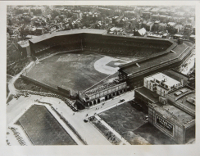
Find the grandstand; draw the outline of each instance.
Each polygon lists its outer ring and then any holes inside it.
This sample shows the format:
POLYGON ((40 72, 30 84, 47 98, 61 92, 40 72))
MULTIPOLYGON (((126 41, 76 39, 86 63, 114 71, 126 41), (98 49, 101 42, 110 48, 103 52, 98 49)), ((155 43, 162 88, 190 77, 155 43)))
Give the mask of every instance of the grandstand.
POLYGON ((133 89, 143 85, 143 77, 163 70, 168 69, 179 66, 186 58, 190 55, 191 51, 195 46, 187 42, 179 43, 166 39, 157 38, 139 37, 131 37, 112 35, 107 34, 107 30, 87 29, 79 29, 77 30, 63 31, 59 32, 55 32, 51 34, 47 34, 34 38, 29 41, 31 50, 33 56, 39 57, 47 53, 69 52, 74 53, 82 53, 86 51, 97 54, 102 55, 108 55, 114 57, 124 57, 122 56, 139 58, 138 60, 127 63, 119 66, 118 78, 120 83, 126 82, 130 89, 133 89))
POLYGON ((159 53, 165 50, 171 45, 172 45, 172 42, 165 40, 159 39, 161 40, 154 39, 134 37, 115 36, 107 35, 105 30, 100 30, 90 29, 90 31, 89 32, 87 29, 75 30, 59 32, 56 32, 52 34, 47 34, 30 40, 30 44, 31 50, 33 55, 39 55, 44 52, 48 52, 49 49, 55 49, 55 51, 81 50, 81 51, 85 50, 89 50, 101 53, 111 55, 109 54, 118 55, 133 55, 137 53, 137 55, 139 55, 138 51, 139 52, 143 53, 143 56, 147 54, 151 51, 151 53, 159 53))

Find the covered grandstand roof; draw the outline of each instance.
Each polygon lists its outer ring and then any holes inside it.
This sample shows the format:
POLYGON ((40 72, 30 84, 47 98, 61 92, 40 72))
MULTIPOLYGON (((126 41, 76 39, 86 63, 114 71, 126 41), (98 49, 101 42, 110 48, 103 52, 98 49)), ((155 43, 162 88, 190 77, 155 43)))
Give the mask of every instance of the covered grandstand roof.
POLYGON ((72 29, 74 30, 69 30, 57 32, 54 32, 50 33, 35 37, 31 39, 30 38, 30 42, 34 43, 35 44, 40 42, 57 36, 69 35, 82 34, 80 33, 93 34, 104 35, 109 36, 114 38, 118 38, 121 37, 119 38, 129 39, 127 38, 132 39, 137 39, 139 41, 145 41, 143 40, 151 41, 149 40, 154 41, 158 41, 171 42, 172 45, 173 42, 167 39, 159 38, 160 39, 156 38, 145 37, 133 36, 129 37, 125 36, 113 35, 107 34, 107 30, 93 29, 72 29))
POLYGON ((141 71, 144 75, 147 72, 152 71, 158 68, 158 67, 161 68, 162 66, 166 66, 166 64, 169 64, 174 62, 175 61, 180 59, 182 55, 183 56, 188 54, 186 52, 191 50, 192 49, 193 49, 193 45, 191 48, 191 43, 190 45, 185 43, 178 45, 176 45, 175 43, 167 49, 168 52, 164 53, 158 57, 152 57, 146 58, 142 60, 135 61, 133 62, 122 66, 120 70, 121 70, 126 73, 129 77, 136 77, 138 72, 139 73, 141 74, 141 71), (140 67, 138 67, 136 63, 138 63, 140 67), (173 51, 173 52, 170 51, 174 50, 173 51))
POLYGON ((92 29, 72 29, 74 30, 70 30, 57 32, 50 33, 39 36, 29 40, 31 41, 29 42, 36 43, 40 42, 42 41, 56 36, 69 35, 79 34, 83 33, 94 34, 106 34, 107 32, 106 30, 92 29))

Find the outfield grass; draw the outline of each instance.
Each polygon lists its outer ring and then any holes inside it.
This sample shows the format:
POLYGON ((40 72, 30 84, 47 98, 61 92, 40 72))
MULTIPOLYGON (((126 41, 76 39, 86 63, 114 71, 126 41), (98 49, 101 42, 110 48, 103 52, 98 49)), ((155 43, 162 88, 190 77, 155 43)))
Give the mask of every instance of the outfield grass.
POLYGON ((31 69, 31 71, 26 75, 28 76, 39 81, 40 82, 50 85, 56 88, 57 86, 61 86, 66 89, 71 89, 77 91, 82 91, 93 85, 108 76, 108 75, 99 72, 95 70, 93 65, 95 61, 103 57, 102 55, 94 54, 87 54, 79 53, 81 54, 73 53, 67 54, 57 55, 50 58, 48 58, 42 61, 31 69))
POLYGON ((76 143, 64 129, 58 122, 54 117, 48 110, 45 106, 32 105, 24 114, 23 114, 17 122, 24 130, 27 135, 33 144, 34 145, 76 145, 76 143))

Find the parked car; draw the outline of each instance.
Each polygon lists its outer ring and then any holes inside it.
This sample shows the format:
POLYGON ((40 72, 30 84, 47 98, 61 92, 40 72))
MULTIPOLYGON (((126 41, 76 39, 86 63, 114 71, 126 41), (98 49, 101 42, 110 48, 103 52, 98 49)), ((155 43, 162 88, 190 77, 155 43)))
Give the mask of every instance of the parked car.
POLYGON ((147 114, 144 118, 144 120, 148 121, 148 117, 149 118, 147 114))
POLYGON ((89 121, 86 119, 84 119, 84 122, 87 123, 89 121))
POLYGON ((125 101, 126 100, 122 99, 118 102, 120 103, 125 101))

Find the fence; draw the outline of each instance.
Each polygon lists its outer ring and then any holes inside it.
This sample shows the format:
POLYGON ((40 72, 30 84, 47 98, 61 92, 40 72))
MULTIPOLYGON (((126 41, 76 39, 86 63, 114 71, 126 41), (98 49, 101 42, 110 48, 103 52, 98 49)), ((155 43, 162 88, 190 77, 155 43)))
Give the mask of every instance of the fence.
POLYGON ((79 139, 81 141, 86 145, 87 145, 87 143, 78 133, 70 123, 58 112, 55 108, 51 106, 51 107, 56 113, 64 122, 73 132, 79 139))
POLYGON ((69 102, 71 101, 66 98, 56 94, 51 93, 39 92, 27 90, 21 90, 22 93, 27 93, 37 95, 48 97, 54 97, 58 98, 67 104, 72 110, 76 112, 77 111, 78 111, 71 103, 73 102, 69 102))

